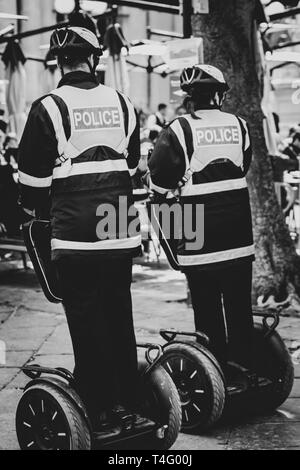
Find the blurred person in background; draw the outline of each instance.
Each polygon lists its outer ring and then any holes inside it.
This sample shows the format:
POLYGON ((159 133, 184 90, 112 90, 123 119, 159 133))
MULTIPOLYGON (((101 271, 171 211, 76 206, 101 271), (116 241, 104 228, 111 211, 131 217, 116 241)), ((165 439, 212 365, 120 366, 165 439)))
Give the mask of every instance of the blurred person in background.
POLYGON ((288 136, 281 141, 278 146, 278 150, 281 152, 288 146, 292 143, 294 135, 298 132, 300 132, 300 125, 298 124, 294 124, 289 130, 288 136))
POLYGON ((5 163, 3 153, 5 140, 6 138, 7 124, 4 120, 0 118, 0 165, 6 164, 5 163))
POLYGON ((294 125, 289 129, 289 133, 288 137, 281 142, 278 149, 280 153, 276 156, 272 156, 271 158, 274 174, 274 182, 283 182, 283 175, 285 171, 294 171, 299 170, 299 164, 298 159, 300 156, 300 126, 294 125))
POLYGON ((1 160, 0 171, 0 225, 1 223, 0 235, 6 234, 11 237, 20 236, 20 228, 21 218, 20 209, 18 205, 18 196, 19 196, 17 183, 15 179, 15 170, 12 161, 12 156, 16 155, 17 145, 16 136, 13 134, 6 135, 7 125, 5 121, 1 119, 0 122, 0 156, 1 160))
POLYGON ((147 128, 151 131, 156 131, 160 133, 167 123, 168 106, 166 104, 162 103, 158 105, 158 109, 156 113, 149 116, 147 123, 147 128))
POLYGON ((185 115, 187 112, 187 110, 183 102, 181 105, 177 107, 175 111, 176 117, 180 117, 185 115))
POLYGON ((11 133, 8 133, 4 141, 4 157, 7 163, 8 164, 12 166, 15 171, 17 170, 17 164, 18 144, 18 140, 16 134, 13 132, 9 132, 11 133))
POLYGON ((137 113, 140 124, 140 128, 142 129, 146 126, 147 120, 147 115, 145 111, 142 108, 138 110, 137 113))
MULTIPOLYGON (((283 154, 288 156, 292 161, 298 162, 297 158, 298 159, 300 155, 300 128, 296 128, 298 129, 292 134, 291 141, 282 151, 283 154)), ((297 163, 297 168, 294 169, 298 169, 298 165, 297 163)))
MULTIPOLYGON (((279 155, 271 156, 271 159, 273 170, 274 183, 284 183, 284 173, 286 172, 295 171, 299 170, 300 144, 300 131, 294 130, 298 128, 291 128, 290 131, 290 141, 285 147, 281 149, 281 153, 279 155)), ((280 185, 280 204, 282 208, 286 208, 288 201, 286 191, 284 185, 280 185)))
POLYGON ((149 141, 149 128, 148 130, 147 125, 148 115, 142 108, 137 112, 140 125, 140 137, 141 143, 146 142, 144 141, 149 141))

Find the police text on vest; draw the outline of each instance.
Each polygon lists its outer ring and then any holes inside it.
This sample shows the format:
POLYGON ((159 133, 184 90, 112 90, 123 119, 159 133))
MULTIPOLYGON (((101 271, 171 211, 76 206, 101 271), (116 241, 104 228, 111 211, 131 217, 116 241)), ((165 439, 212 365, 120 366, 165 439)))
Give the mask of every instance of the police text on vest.
POLYGON ((91 107, 89 108, 78 108, 73 110, 73 113, 75 130, 84 130, 121 128, 121 118, 119 110, 117 107, 91 107))
POLYGON ((196 136, 197 146, 202 146, 234 144, 240 144, 240 137, 238 127, 234 126, 220 126, 218 127, 205 127, 196 129, 196 136))

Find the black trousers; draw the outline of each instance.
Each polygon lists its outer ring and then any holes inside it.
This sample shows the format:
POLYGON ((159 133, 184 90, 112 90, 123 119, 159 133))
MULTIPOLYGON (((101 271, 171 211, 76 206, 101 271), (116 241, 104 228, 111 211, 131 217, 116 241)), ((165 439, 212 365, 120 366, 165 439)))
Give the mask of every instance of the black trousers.
POLYGON ((132 259, 104 259, 97 256, 78 256, 74 255, 57 261, 58 274, 62 288, 63 301, 73 345, 75 361, 75 368, 74 372, 77 390, 87 406, 91 414, 95 414, 111 407, 118 403, 133 407, 136 402, 137 374, 137 355, 132 313, 131 289, 132 271, 132 259))
POLYGON ((252 261, 238 264, 234 264, 229 267, 213 270, 202 270, 195 268, 188 269, 186 273, 191 293, 195 319, 196 330, 204 332, 210 339, 210 348, 223 367, 227 361, 234 361, 247 368, 252 368, 252 346, 253 322, 251 298, 252 276, 252 261))

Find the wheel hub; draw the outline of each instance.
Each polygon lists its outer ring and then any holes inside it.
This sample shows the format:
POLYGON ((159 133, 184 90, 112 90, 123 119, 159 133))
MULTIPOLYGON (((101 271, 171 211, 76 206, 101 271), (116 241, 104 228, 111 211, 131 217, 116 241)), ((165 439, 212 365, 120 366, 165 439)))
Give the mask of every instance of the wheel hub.
POLYGON ((49 442, 50 441, 54 438, 54 434, 52 430, 46 425, 45 425, 41 427, 40 435, 42 440, 49 442))
POLYGON ((185 377, 178 377, 180 378, 175 378, 174 381, 177 387, 181 402, 182 406, 186 406, 187 405, 191 402, 192 398, 191 395, 191 391, 188 382, 185 377))
POLYGON ((56 435, 53 429, 46 423, 41 423, 36 429, 35 436, 35 440, 37 444, 40 449, 50 450, 55 447, 54 442, 55 444, 56 435))

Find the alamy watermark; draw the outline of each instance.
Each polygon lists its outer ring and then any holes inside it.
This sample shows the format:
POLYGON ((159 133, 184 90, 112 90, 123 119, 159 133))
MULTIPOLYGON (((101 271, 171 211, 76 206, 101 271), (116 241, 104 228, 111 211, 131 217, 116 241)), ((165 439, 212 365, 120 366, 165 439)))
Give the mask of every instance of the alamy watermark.
MULTIPOLYGON (((186 244, 186 250, 193 251, 201 250, 204 244, 204 205, 200 204, 180 203, 176 201, 171 203, 167 202, 159 203, 153 203, 148 211, 144 205, 143 220, 143 225, 145 225, 145 217, 147 225, 152 228, 157 234, 162 233, 166 239, 180 240, 184 239, 186 244)), ((118 238, 131 237, 137 237, 140 233, 140 225, 139 212, 134 204, 129 203, 127 196, 120 196, 119 201, 117 205, 107 203, 99 205, 97 209, 96 216, 100 218, 96 228, 97 236, 99 240, 109 240, 118 238)), ((148 233, 150 238, 151 229, 148 233)))

